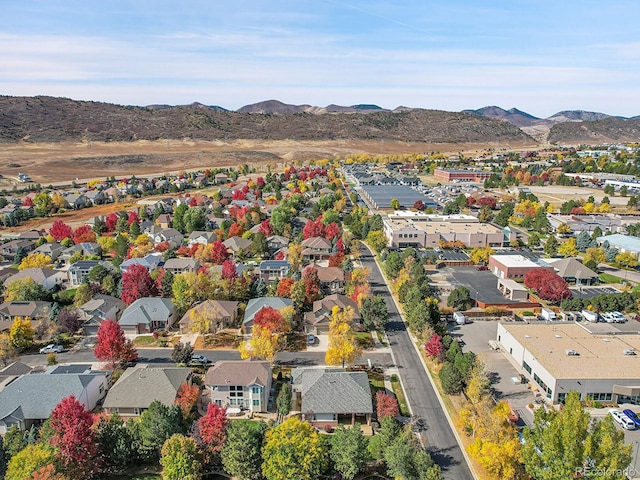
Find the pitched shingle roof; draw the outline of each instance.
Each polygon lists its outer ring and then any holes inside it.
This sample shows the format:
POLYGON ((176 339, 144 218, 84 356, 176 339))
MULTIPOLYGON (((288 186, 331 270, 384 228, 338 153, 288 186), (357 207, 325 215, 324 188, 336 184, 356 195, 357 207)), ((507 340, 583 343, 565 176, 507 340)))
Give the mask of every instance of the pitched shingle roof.
POLYGON ((279 297, 260 297, 249 300, 245 312, 243 324, 247 324, 253 321, 253 319, 257 313, 259 311, 264 307, 271 307, 277 310, 293 305, 293 301, 291 299, 279 297))
POLYGON ((215 366, 210 368, 206 373, 205 380, 205 385, 239 385, 243 386, 258 385, 265 387, 269 385, 271 374, 271 367, 269 362, 263 361, 240 360, 240 361, 218 361, 215 366))

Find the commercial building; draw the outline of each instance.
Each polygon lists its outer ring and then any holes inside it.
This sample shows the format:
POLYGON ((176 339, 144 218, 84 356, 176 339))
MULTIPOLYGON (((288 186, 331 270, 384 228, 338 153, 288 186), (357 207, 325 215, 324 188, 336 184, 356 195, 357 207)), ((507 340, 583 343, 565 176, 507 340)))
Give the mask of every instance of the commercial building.
POLYGON ((623 253, 630 253, 637 256, 640 252, 640 238, 621 234, 615 234, 611 235, 603 236, 597 238, 596 241, 601 246, 605 241, 609 243, 610 246, 616 248, 623 253))
POLYGON ((501 247, 508 244, 515 237, 515 233, 503 229, 488 223, 480 223, 477 218, 469 215, 429 215, 417 212, 396 212, 383 217, 384 232, 391 248, 417 247, 438 248, 442 242, 460 242, 469 247, 501 247))
POLYGON ((556 271, 550 266, 543 262, 537 263, 521 255, 491 255, 489 258, 488 269, 500 279, 523 279, 526 274, 534 270, 542 268, 549 270, 553 272, 556 271))
POLYGON ((391 209, 391 199, 397 199, 401 208, 412 208, 417 201, 421 201, 425 207, 430 207, 435 208, 439 206, 436 202, 419 191, 407 185, 362 185, 360 191, 363 197, 376 209, 391 209))
POLYGON ((512 323, 506 324, 499 323, 497 333, 497 340, 501 348, 525 373, 525 374, 551 403, 563 402, 570 390, 579 392, 583 401, 587 397, 603 402, 640 405, 640 356, 636 354, 640 349, 640 335, 636 333, 623 333, 619 331, 603 330, 599 331, 594 328, 609 328, 602 324, 585 325, 573 323, 535 324, 512 323))
POLYGON ((451 182, 455 181, 462 182, 482 182, 491 177, 491 172, 476 170, 452 169, 440 169, 438 168, 434 170, 434 176, 435 178, 444 182, 451 182))

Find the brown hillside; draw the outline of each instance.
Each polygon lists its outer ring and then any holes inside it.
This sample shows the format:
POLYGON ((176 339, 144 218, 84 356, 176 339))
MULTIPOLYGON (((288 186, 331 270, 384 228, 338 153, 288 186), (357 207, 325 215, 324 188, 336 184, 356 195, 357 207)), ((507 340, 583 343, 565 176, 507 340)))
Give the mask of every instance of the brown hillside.
POLYGON ((496 143, 509 144, 536 143, 528 135, 509 123, 470 114, 430 110, 316 115, 308 113, 296 113, 279 115, 255 114, 222 111, 198 105, 153 109, 41 96, 35 97, 6 97, 0 97, 0 142, 9 143, 21 141, 30 143, 80 141, 104 142, 169 139, 220 140, 252 139, 259 140, 393 140, 407 142, 457 143, 496 143))
POLYGON ((615 117, 610 117, 602 120, 589 122, 569 122, 557 124, 550 128, 549 137, 549 142, 561 144, 594 144, 603 143, 636 142, 640 140, 640 119, 630 119, 628 120, 615 117))

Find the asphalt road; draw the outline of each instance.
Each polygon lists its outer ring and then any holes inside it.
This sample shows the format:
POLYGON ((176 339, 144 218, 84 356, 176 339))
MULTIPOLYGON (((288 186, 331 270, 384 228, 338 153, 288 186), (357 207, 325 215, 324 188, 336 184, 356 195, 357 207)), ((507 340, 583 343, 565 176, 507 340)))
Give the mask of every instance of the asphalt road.
POLYGON ((370 251, 364 245, 361 258, 363 264, 371 271, 370 281, 373 294, 384 297, 390 314, 387 329, 387 334, 412 413, 423 420, 425 428, 421 433, 425 446, 442 470, 443 478, 454 480, 474 480, 473 476, 431 383, 417 354, 387 285, 370 251))

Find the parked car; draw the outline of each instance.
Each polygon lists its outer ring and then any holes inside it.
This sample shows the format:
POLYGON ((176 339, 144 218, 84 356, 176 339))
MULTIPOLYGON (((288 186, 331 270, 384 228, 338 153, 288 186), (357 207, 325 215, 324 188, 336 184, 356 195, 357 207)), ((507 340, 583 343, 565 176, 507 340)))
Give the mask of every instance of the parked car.
POLYGON ((479 271, 484 271, 488 270, 488 267, 484 265, 481 265, 476 268, 479 271))
POLYGON ((635 422, 629 417, 618 410, 613 408, 609 410, 609 414, 611 414, 615 422, 619 424, 623 429, 634 430, 636 426, 635 422))
POLYGON ((206 357, 202 355, 197 354, 193 354, 191 358, 190 364, 194 364, 207 365, 211 363, 211 360, 206 357))
POLYGON ((309 333, 307 337, 307 345, 315 345, 316 339, 314 335, 315 334, 309 333))
POLYGON ((61 345, 50 344, 38 350, 40 351, 38 352, 42 354, 55 353, 61 353, 64 351, 64 347, 61 345))
POLYGON ((640 417, 638 417, 637 413, 632 410, 628 409, 622 410, 625 415, 633 421, 637 428, 640 428, 640 417))

